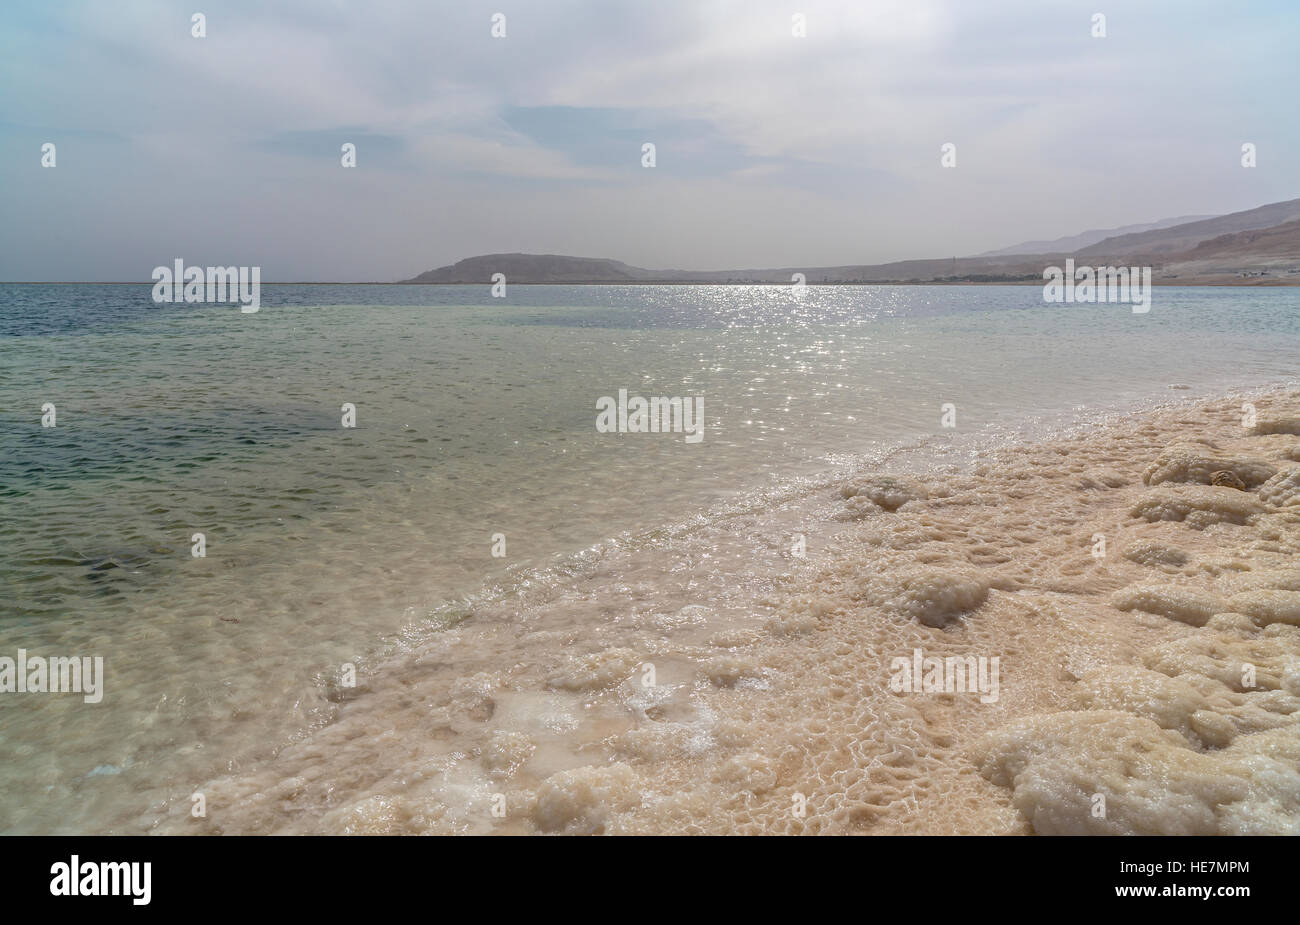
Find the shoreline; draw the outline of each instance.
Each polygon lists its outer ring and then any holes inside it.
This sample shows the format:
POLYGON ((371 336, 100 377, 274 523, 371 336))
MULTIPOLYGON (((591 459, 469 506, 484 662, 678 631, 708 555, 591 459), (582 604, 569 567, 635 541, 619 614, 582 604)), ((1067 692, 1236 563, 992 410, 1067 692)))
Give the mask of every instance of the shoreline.
POLYGON ((632 548, 578 570, 573 585, 501 600, 372 667, 356 691, 338 695, 338 717, 259 766, 203 787, 226 810, 208 823, 186 819, 187 801, 174 803, 159 831, 270 832, 626 833, 683 831, 769 833, 1163 833, 1296 832, 1300 819, 1300 570, 1286 567, 1300 547, 1300 454, 1300 390, 1263 392, 1254 402, 1266 434, 1242 428, 1240 393, 1082 425, 1069 435, 983 452, 973 469, 854 476, 839 488, 780 501, 762 516, 739 512, 680 542, 675 569, 632 548), (993 701, 964 691, 906 693, 890 689, 892 665, 918 650, 939 658, 999 659, 1001 683, 993 701), (1208 466, 1237 473, 1248 490, 1210 486, 1208 466), (603 620, 573 619, 583 603, 595 601, 603 620), (1249 660, 1257 688, 1233 683, 1249 660), (787 544, 800 531, 806 540, 802 559, 787 544), (719 563, 701 572, 699 556, 719 563))
MULTIPOLYGON (((721 282, 678 280, 572 281, 510 281, 510 286, 729 286, 790 288, 791 282, 758 281, 746 282, 721 282)), ((942 287, 994 286, 1044 286, 1044 279, 1028 280, 887 280, 808 282, 807 287, 931 286, 942 287)), ((1187 279, 1152 279, 1152 286, 1178 288, 1287 288, 1300 286, 1300 279, 1248 278, 1221 279, 1192 277, 1187 279)), ((408 281, 373 281, 351 282, 329 281, 261 281, 259 286, 432 286, 437 287, 478 286, 491 287, 490 281, 417 283, 408 281)), ((154 286, 154 281, 2 281, 0 285, 62 286, 84 285, 109 286, 154 286)))

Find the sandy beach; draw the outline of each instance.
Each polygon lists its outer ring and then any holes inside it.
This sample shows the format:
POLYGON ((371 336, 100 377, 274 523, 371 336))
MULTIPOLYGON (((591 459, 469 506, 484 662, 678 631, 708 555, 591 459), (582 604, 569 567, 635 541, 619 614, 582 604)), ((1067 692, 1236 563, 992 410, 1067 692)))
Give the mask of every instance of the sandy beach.
POLYGON ((178 800, 157 832, 782 833, 989 833, 1294 834, 1300 824, 1300 514, 1300 390, 1236 395, 1083 426, 1062 438, 984 453, 973 466, 869 472, 687 536, 660 538, 681 555, 681 575, 639 574, 634 562, 647 551, 627 549, 576 577, 573 590, 521 594, 446 631, 411 640, 404 653, 369 668, 356 691, 339 692, 336 717, 265 763, 204 784, 211 814, 195 820, 178 800), (964 686, 960 674, 903 690, 900 666, 957 658, 972 671, 964 686), (698 588, 689 574, 694 555, 716 556, 732 580, 698 588), (682 608, 642 606, 653 583, 680 588, 682 608), (595 625, 566 620, 578 599, 601 600, 605 618, 595 625))

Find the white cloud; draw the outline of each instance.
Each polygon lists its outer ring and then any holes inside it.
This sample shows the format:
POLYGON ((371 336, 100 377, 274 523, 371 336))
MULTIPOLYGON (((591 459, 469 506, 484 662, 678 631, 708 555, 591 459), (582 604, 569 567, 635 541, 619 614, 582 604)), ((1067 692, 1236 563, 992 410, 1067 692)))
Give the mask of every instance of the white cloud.
MULTIPOLYGON (((1019 240, 1192 212, 1227 210, 1292 196, 1300 143, 1290 111, 1294 69, 1287 51, 1298 17, 1276 7, 1226 13, 1204 0, 1166 1, 1113 11, 1104 41, 1088 35, 1091 10, 1028 0, 974 4, 953 0, 880 0, 872 3, 662 0, 652 5, 556 0, 509 9, 508 39, 489 37, 494 0, 437 7, 395 0, 358 4, 228 2, 209 9, 207 39, 189 37, 189 12, 161 0, 53 5, 25 15, 0 9, 9 55, 0 61, 1 121, 23 126, 114 132, 133 140, 126 153, 105 145, 60 150, 61 161, 86 172, 59 174, 84 197, 151 202, 160 214, 182 214, 203 198, 212 237, 250 235, 243 216, 258 214, 257 232, 297 276, 401 276, 481 250, 593 248, 636 264, 718 268, 729 264, 864 262, 981 251, 1019 240), (607 109, 702 129, 677 152, 669 141, 654 172, 590 167, 579 139, 546 145, 509 127, 501 116, 507 108, 548 106, 607 109), (392 158, 364 157, 355 177, 345 181, 335 156, 275 147, 269 140, 347 129, 395 140, 392 158), (351 211, 371 246, 321 259, 317 215, 351 211), (1244 139, 1262 143, 1261 168, 1244 177, 1232 154, 1244 139), (939 145, 958 144, 958 170, 939 169, 939 145), (807 15, 807 39, 789 34, 793 12, 807 15), (222 192, 198 196, 187 182, 222 192), (452 214, 464 227, 440 231, 452 214)), ((47 228, 41 201, 11 160, 0 165, 15 225, 46 233, 6 234, 0 273, 28 277, 46 239, 69 230, 47 228)), ((164 244, 167 234, 144 226, 123 238, 164 244)), ((73 229, 74 246, 93 254, 97 239, 73 229)))

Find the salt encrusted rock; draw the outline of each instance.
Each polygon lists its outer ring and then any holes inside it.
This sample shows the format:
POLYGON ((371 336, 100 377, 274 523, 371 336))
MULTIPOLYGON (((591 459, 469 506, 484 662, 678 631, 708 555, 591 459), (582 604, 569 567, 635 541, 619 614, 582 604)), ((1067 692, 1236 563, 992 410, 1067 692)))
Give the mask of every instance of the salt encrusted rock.
POLYGON ((633 674, 641 662, 640 656, 634 651, 624 648, 613 648, 600 652, 571 657, 562 668, 552 673, 547 682, 549 688, 575 691, 592 690, 611 686, 624 680, 633 674))
POLYGON ((1278 622, 1300 627, 1300 591, 1270 589, 1242 592, 1231 597, 1227 603, 1231 610, 1248 615, 1264 626, 1278 622))
POLYGON ((1230 470, 1219 470, 1212 473, 1210 483, 1215 486, 1231 488, 1242 491, 1246 491, 1246 485, 1235 473, 1230 470))
POLYGON ((1231 584, 1235 591, 1277 590, 1300 591, 1300 569, 1265 569, 1247 572, 1232 579, 1231 584))
POLYGON ((894 616, 916 620, 928 626, 943 627, 982 605, 987 598, 990 587, 987 578, 960 571, 926 567, 918 567, 900 572, 869 572, 860 584, 858 596, 894 616))
POLYGON ((1229 476, 1236 481, 1231 487, 1253 487, 1267 481, 1276 471, 1275 467, 1261 460, 1247 459, 1237 459, 1212 455, 1212 449, 1202 444, 1192 443, 1176 443, 1166 448, 1143 473, 1144 484, 1156 485, 1166 482, 1184 482, 1210 484, 1217 473, 1221 477, 1229 476))
POLYGON ((1140 540, 1130 544, 1123 552, 1123 556, 1130 561, 1150 567, 1180 567, 1190 561, 1190 556, 1184 551, 1175 547, 1148 540, 1140 540))
POLYGON ((490 775, 495 779, 508 778, 531 757, 536 748, 535 742, 527 735, 519 731, 507 730, 496 730, 491 736, 482 756, 482 760, 490 775))
POLYGON ((1215 523, 1246 524, 1256 515, 1264 512, 1266 508, 1252 495, 1227 488, 1204 485, 1162 485, 1144 495, 1130 510, 1130 515, 1152 522, 1163 521, 1187 521, 1191 526, 1201 529, 1215 523))
POLYGON ((1158 585, 1129 588, 1116 593, 1111 603, 1118 609, 1126 611, 1135 609, 1155 614, 1196 626, 1202 626, 1215 614, 1230 609, 1221 598, 1177 585, 1158 585))
POLYGON ((1102 468, 1089 471, 1079 478, 1078 486, 1084 490, 1113 489, 1123 487, 1129 483, 1129 478, 1114 470, 1102 468))
MULTIPOLYGON (((985 737, 971 752, 977 768, 988 781, 1013 789, 1013 802, 1039 834, 1297 834, 1295 816, 1300 806, 1300 726, 1291 725, 1233 738, 1227 747, 1208 752, 1193 749, 1179 732, 1161 728, 1151 718, 1113 710, 1085 710, 1033 716, 1018 720, 985 737), (1094 813, 1094 793, 1106 798, 1106 814, 1094 813)), ((1228 733, 1212 716, 1199 711, 1187 719, 1190 726, 1210 739, 1228 733)))
POLYGON ((1192 715, 1205 706, 1206 698, 1191 683, 1139 666, 1105 666, 1084 674, 1073 694, 1074 701, 1084 710, 1120 710, 1148 718, 1164 729, 1176 731, 1190 739, 1195 735, 1190 722, 1192 715))
POLYGON ((909 501, 926 499, 929 495, 924 486, 917 480, 907 476, 871 475, 846 483, 841 489, 841 496, 847 500, 866 498, 883 511, 894 512, 909 501))
POLYGON ((1252 435, 1289 434, 1300 434, 1300 418, 1288 417, 1275 417, 1267 418, 1259 417, 1251 430, 1252 435))
POLYGON ((1280 507, 1287 507, 1300 505, 1300 467, 1293 467, 1276 474, 1261 486, 1258 495, 1264 502, 1280 507))
POLYGON ((627 763, 617 763, 606 767, 592 766, 557 772, 546 779, 538 788, 533 820, 539 829, 545 832, 565 832, 573 834, 595 834, 603 831, 610 812, 627 812, 639 805, 641 800, 636 773, 627 763))

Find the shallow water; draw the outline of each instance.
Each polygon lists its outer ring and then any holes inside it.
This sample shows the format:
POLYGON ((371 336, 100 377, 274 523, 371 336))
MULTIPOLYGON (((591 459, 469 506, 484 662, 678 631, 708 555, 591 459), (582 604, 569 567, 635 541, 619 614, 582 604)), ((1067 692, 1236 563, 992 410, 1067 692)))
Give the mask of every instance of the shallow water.
MULTIPOLYGON (((740 626, 786 550, 773 539, 770 562, 757 562, 744 534, 781 536, 803 489, 829 483, 870 459, 910 446, 909 467, 956 460, 981 445, 1045 434, 1094 415, 1292 377, 1300 339, 1300 297, 1291 290, 1158 289, 1149 315, 1121 306, 1043 306, 1038 287, 811 287, 799 298, 779 287, 510 287, 507 300, 490 299, 486 287, 265 286, 257 315, 226 306, 155 306, 146 286, 0 286, 0 654, 103 655, 107 693, 98 705, 70 695, 0 694, 0 738, 10 758, 0 770, 0 831, 147 831, 175 800, 214 777, 255 767, 283 745, 328 722, 351 696, 337 685, 345 661, 369 671, 394 651, 432 645, 445 684, 524 662, 544 663, 586 626, 668 619, 707 639, 740 626), (693 445, 680 434, 598 434, 596 400, 616 393, 704 398, 705 437, 693 445), (565 600, 563 623, 496 646, 491 622, 526 621, 534 600, 565 600), (206 558, 190 556, 193 533, 206 534, 206 558), (340 426, 342 404, 356 405, 357 427, 340 426), (57 427, 40 426, 45 402, 57 406, 57 427), (943 404, 955 404, 955 429, 942 426, 943 404), (504 534, 506 556, 493 557, 494 534, 504 534), (704 600, 709 619, 681 611, 704 600), (737 511, 751 523, 734 536, 737 511)), ((574 752, 595 733, 557 715, 558 733, 531 773, 583 766, 574 752)), ((513 707, 530 722, 549 723, 547 709, 518 698, 513 707)), ((459 748, 453 723, 445 754, 459 748)))

